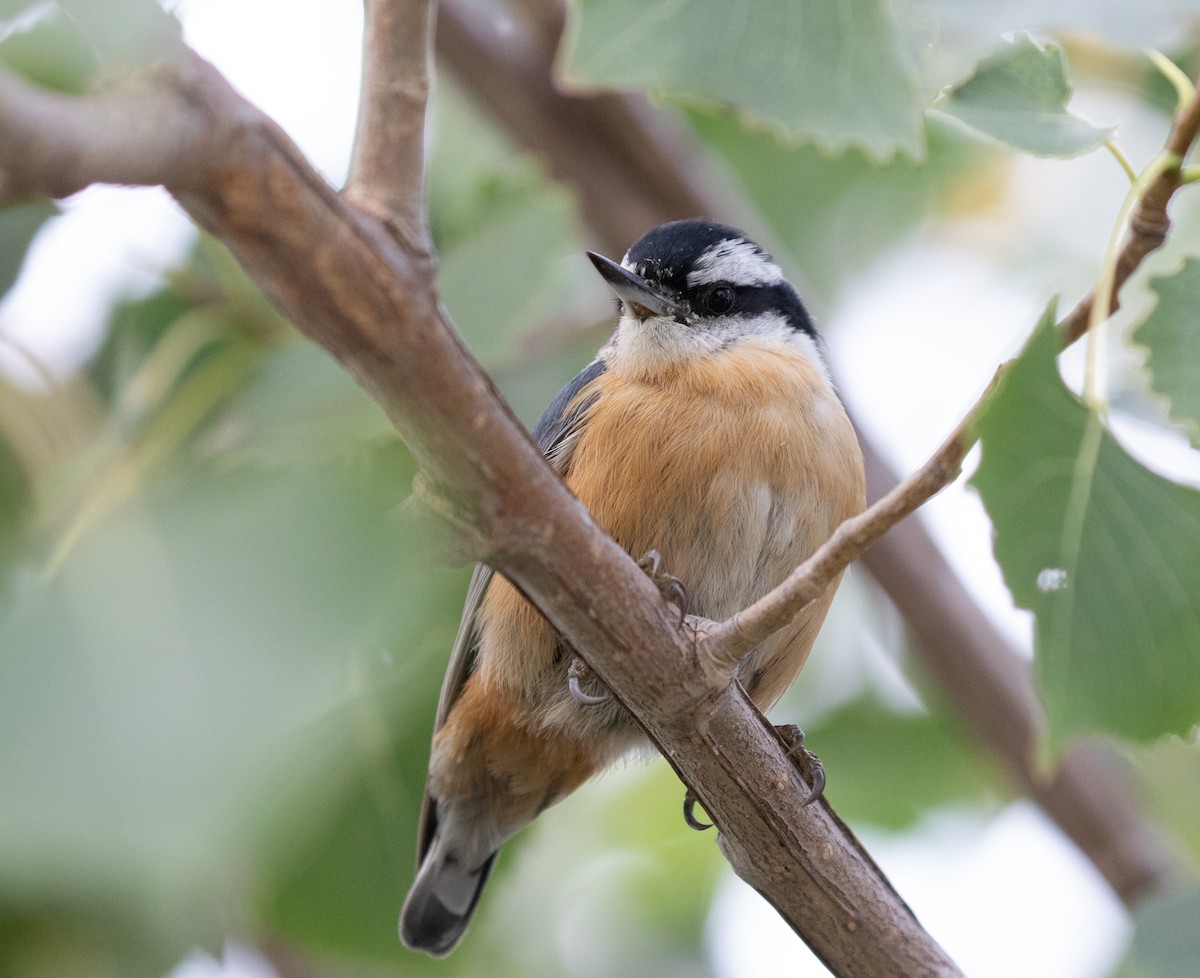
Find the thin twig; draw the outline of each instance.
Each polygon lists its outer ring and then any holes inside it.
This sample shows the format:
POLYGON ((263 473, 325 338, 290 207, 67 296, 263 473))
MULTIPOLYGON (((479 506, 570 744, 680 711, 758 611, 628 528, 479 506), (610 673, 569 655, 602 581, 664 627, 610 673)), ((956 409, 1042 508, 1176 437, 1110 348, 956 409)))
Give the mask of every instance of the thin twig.
POLYGON ((398 232, 427 250, 429 241, 424 202, 424 137, 425 109, 430 89, 429 50, 434 5, 428 0, 364 0, 365 19, 362 82, 357 129, 346 192, 354 202, 368 210, 398 232))
MULTIPOLYGON (((1145 258, 1164 243, 1170 226, 1167 208, 1171 198, 1181 185, 1181 165, 1200 133, 1200 98, 1194 97, 1176 115, 1163 151, 1177 158, 1179 162, 1164 169, 1149 187, 1130 216, 1128 233, 1115 269, 1109 314, 1116 312, 1120 304, 1120 290, 1145 258)), ((1090 291, 1059 325, 1064 348, 1075 342, 1087 332, 1095 295, 1090 291)))

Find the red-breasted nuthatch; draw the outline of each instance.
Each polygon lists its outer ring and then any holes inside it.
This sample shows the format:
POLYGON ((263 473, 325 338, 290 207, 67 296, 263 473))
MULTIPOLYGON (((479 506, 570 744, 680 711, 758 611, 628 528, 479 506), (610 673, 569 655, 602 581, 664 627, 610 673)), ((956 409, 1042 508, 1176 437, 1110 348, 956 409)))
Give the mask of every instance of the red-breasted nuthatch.
MULTIPOLYGON (((795 290, 769 255, 733 228, 699 218, 669 223, 649 231, 618 264, 595 254, 588 256, 621 302, 617 330, 595 359, 557 395, 532 431, 540 449, 599 524, 634 557, 656 550, 666 571, 684 583, 690 613, 724 620, 771 590, 865 502, 862 458, 855 434, 830 382, 816 331, 795 290)), ((419 868, 399 921, 404 944, 440 957, 454 948, 466 927, 502 843, 582 782, 644 741, 640 728, 618 703, 582 691, 571 648, 509 582, 481 564, 474 573, 440 700, 418 842, 419 868)), ((833 586, 790 625, 756 648, 740 664, 737 677, 758 706, 766 710, 792 682, 804 664, 833 595, 833 586)))

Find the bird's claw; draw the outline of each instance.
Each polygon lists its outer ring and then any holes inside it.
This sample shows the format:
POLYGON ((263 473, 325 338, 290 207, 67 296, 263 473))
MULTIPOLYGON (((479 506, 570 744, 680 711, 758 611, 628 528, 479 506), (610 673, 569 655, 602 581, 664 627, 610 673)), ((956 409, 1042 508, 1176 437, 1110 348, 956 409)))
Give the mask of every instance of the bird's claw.
POLYGON ((657 550, 648 550, 637 562, 638 566, 654 583, 664 601, 675 606, 679 612, 678 626, 682 626, 688 612, 689 598, 685 587, 677 577, 661 571, 662 557, 657 550))
POLYGON ((599 694, 590 694, 584 691, 581 685, 581 679, 592 679, 599 682, 592 671, 580 658, 576 657, 571 662, 568 668, 568 687, 571 697, 579 704, 585 706, 593 706, 605 703, 612 699, 612 694, 606 690, 599 694))
POLYGON ((711 823, 707 823, 699 820, 695 815, 695 807, 698 802, 698 798, 691 789, 688 789, 685 795, 683 805, 683 811, 684 819, 687 825, 694 830, 699 831, 703 831, 713 827, 711 823))
POLYGON ((822 798, 826 783, 826 776, 823 764, 818 756, 804 745, 804 733, 799 727, 793 724, 776 725, 775 729, 787 747, 789 757, 808 784, 810 794, 802 805, 807 806, 822 798))

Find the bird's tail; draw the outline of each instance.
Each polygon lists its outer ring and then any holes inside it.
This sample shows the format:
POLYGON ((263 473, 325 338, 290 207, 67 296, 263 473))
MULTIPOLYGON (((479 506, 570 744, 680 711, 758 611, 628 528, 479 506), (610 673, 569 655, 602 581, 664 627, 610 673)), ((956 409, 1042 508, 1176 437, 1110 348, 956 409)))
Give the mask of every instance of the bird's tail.
POLYGON ((399 922, 400 937, 407 947, 438 957, 447 955, 460 940, 472 916, 496 856, 495 851, 479 865, 471 869, 463 868, 447 850, 440 835, 435 834, 402 909, 399 922))

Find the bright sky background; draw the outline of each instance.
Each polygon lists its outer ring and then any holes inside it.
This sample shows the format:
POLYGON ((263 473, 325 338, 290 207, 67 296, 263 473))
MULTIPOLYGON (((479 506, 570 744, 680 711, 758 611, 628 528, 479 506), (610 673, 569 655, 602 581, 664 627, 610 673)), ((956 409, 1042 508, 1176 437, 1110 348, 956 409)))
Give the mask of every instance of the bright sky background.
MULTIPOLYGON (((988 253, 1013 243, 994 238, 1008 232, 967 220, 935 240, 924 239, 865 273, 866 285, 828 323, 834 360, 848 398, 900 468, 919 465, 981 391, 999 361, 1017 351, 1053 290, 1083 288, 1094 268, 1051 269, 1016 280, 997 271, 988 253)), ((1125 913, 1092 868, 1033 806, 1020 801, 981 826, 976 817, 935 814, 910 837, 868 837, 866 843, 920 918, 973 978, 1101 978, 1112 969, 1129 931, 1125 913)), ((160 191, 95 188, 67 203, 67 214, 47 227, 36 241, 21 280, 0 306, 0 366, 29 384, 35 379, 13 347, 26 348, 59 375, 69 374, 96 348, 106 309, 115 296, 147 292, 186 251, 193 232, 176 206, 160 191)), ((332 0, 182 0, 178 5, 189 42, 224 71, 240 91, 274 117, 335 184, 345 176, 355 117, 361 23, 360 5, 332 0)), ((1070 235, 1081 252, 1097 258, 1125 188, 1112 160, 1100 155, 1071 163, 1020 161, 1006 194, 1015 229, 1034 238, 1070 235)), ((710 923, 710 939, 721 978, 821 975, 825 972, 761 899, 732 876, 721 886, 710 923)), ((959 483, 928 508, 936 533, 981 599, 1015 641, 1028 648, 1030 627, 1025 615, 1015 612, 988 550, 989 528, 975 497, 959 483)), ((270 967, 234 949, 223 967, 203 956, 187 960, 173 978, 264 978, 270 967)), ((1162 138, 1161 122, 1134 117, 1120 136, 1137 163, 1145 159, 1162 138)), ((1158 436, 1151 450, 1156 463, 1200 481, 1195 455, 1158 436)), ((1128 106, 1087 99, 1083 112, 1102 124, 1128 115, 1128 106)))

